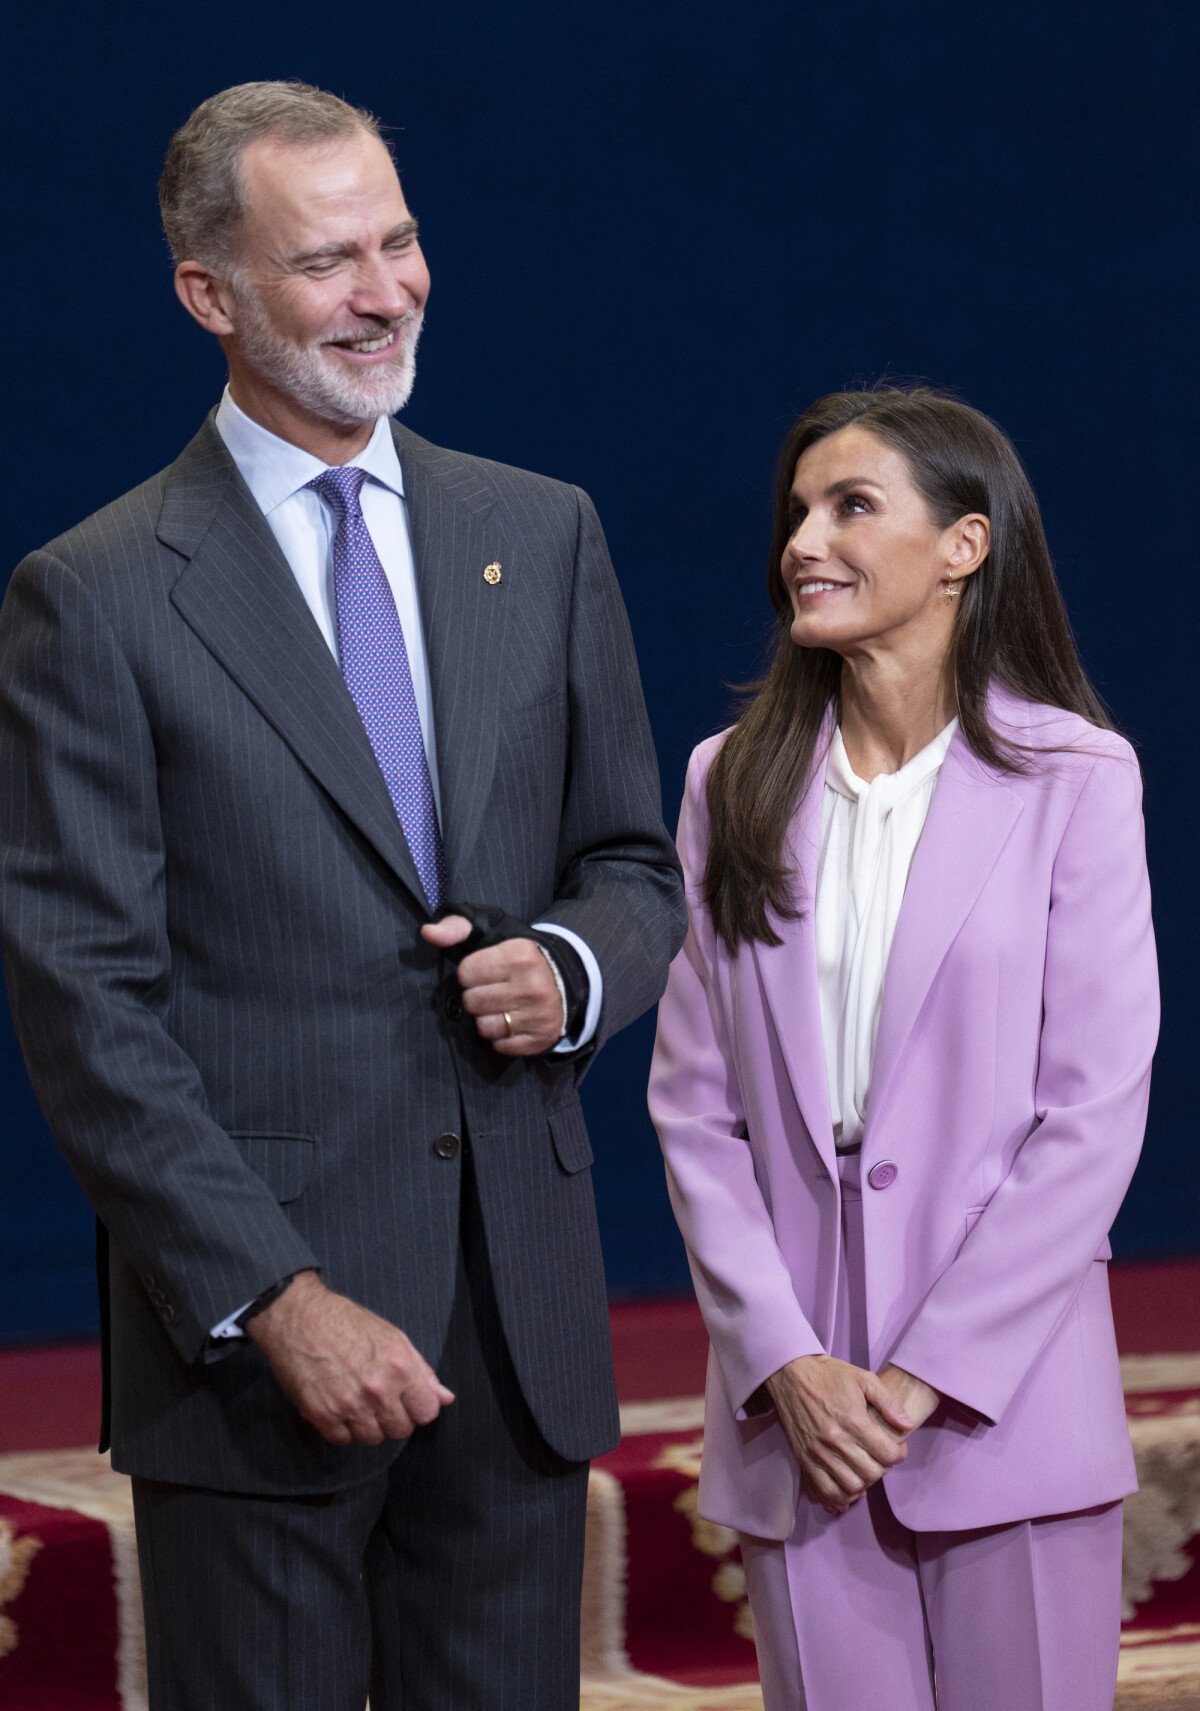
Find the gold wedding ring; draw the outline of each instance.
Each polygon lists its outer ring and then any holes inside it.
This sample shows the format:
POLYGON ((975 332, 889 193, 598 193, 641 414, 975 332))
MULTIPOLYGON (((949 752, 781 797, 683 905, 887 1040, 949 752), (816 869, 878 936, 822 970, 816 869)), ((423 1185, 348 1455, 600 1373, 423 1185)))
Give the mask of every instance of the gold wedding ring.
POLYGON ((513 1031, 512 1019, 509 1013, 506 1011, 502 1013, 506 1024, 506 1037, 512 1036, 513 1031))

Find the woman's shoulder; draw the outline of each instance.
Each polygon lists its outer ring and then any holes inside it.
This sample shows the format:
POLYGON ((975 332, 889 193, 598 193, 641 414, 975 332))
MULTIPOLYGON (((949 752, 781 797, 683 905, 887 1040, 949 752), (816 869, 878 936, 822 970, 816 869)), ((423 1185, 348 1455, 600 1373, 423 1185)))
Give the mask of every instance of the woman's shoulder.
POLYGON ((1055 774, 1083 778, 1092 771, 1098 761, 1117 762, 1137 769, 1138 763, 1134 749, 1127 739, 1113 729, 1097 726, 1079 714, 1057 706, 1025 700, 1008 691, 993 687, 988 700, 988 719, 997 736, 1031 755, 1035 775, 1051 763, 1055 774))
POLYGON ((729 727, 705 739, 692 750, 687 766, 684 787, 680 829, 682 835, 686 826, 692 836, 703 840, 707 835, 708 818, 707 780, 715 760, 733 727, 729 727))
POLYGON ((717 756, 734 727, 729 726, 705 739, 694 747, 690 756, 687 771, 688 781, 703 784, 717 756))
POLYGON ((1062 827, 1087 825, 1096 813, 1109 828, 1119 822, 1133 825, 1141 813, 1142 779, 1137 755, 1128 740, 1113 730, 1098 726, 1072 711, 993 692, 989 696, 988 718, 996 735, 1011 742, 1018 771, 1003 774, 1004 787, 1016 792, 1030 806, 1036 803, 1062 827))

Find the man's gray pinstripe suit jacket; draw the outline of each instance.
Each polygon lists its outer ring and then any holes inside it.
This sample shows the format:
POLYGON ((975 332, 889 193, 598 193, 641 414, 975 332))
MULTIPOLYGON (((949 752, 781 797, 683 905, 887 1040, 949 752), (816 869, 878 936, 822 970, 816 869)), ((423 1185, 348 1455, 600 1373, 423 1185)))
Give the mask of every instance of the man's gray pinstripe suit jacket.
MULTIPOLYGON (((39 1099, 110 1240, 112 1454, 117 1467, 150 1478, 262 1493, 336 1490, 380 1469, 397 1448, 329 1446, 297 1415, 252 1343, 206 1360, 209 1327, 283 1275, 317 1264, 329 1284, 401 1326, 436 1367, 452 1302, 462 1159, 438 1156, 433 1140, 467 1125, 502 1321, 524 1394, 548 1443, 572 1460, 603 1451, 616 1437, 607 1319, 576 1059, 503 1060, 440 995, 437 957, 417 936, 428 911, 385 784, 341 675, 274 540, 210 421, 171 467, 22 562, 0 613, 0 833, 5 961, 16 1026, 39 1099)), ((568 925, 594 949, 605 980, 600 1042, 656 1000, 685 927, 680 876, 661 817, 656 768, 627 621, 592 504, 578 489, 434 446, 396 425, 432 679, 450 896, 568 925)))

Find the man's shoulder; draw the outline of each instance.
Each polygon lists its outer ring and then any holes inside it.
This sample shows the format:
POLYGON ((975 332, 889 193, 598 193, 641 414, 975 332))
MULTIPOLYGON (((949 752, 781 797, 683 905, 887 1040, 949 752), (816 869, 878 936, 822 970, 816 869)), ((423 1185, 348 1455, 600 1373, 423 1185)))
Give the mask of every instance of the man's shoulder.
POLYGON ((577 509, 581 490, 571 483, 517 466, 439 445, 426 439, 405 425, 393 421, 393 433, 403 462, 415 463, 429 473, 455 485, 466 484, 498 496, 535 498, 554 505, 577 509))
POLYGON ((192 479, 221 472, 222 459, 227 467, 228 457, 208 422, 169 464, 48 541, 40 551, 84 574, 90 565, 107 565, 132 553, 144 554, 158 532, 168 489, 182 486, 181 477, 192 479))
POLYGON ((107 557, 140 536, 153 537, 161 507, 168 471, 164 469, 113 500, 46 542, 40 551, 79 570, 100 557, 107 557))

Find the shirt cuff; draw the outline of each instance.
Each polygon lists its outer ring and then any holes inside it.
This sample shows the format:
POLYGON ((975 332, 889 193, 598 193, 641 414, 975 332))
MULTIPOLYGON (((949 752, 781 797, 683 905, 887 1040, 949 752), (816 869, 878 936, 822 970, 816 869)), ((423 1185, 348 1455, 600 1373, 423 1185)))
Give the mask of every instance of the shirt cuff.
POLYGON ((572 1039, 565 1038, 556 1045, 550 1055, 574 1052, 590 1043, 597 1030, 602 1006, 603 980, 598 962, 589 946, 571 930, 554 922, 542 921, 531 923, 536 929, 564 939, 574 948, 583 963, 588 982, 588 999, 583 1023, 577 1035, 572 1039))
POLYGON ((240 1339, 245 1337, 245 1332, 241 1325, 237 1322, 240 1317, 253 1302, 249 1300, 211 1330, 210 1335, 212 1339, 240 1339))

